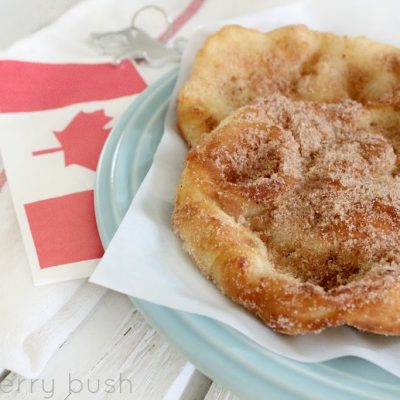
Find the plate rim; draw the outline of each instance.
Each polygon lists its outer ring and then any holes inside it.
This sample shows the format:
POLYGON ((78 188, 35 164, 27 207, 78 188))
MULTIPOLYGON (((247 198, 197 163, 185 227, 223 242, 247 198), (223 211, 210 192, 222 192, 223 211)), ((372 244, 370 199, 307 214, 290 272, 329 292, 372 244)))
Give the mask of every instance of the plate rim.
MULTIPOLYGON (((281 399, 289 398, 304 399, 314 397, 316 393, 310 386, 322 386, 315 378, 321 379, 320 373, 315 373, 313 366, 323 365, 334 372, 326 363, 304 363, 286 358, 269 351, 233 329, 209 318, 172 309, 142 300, 130 298, 149 323, 171 343, 187 356, 200 370, 244 398, 259 399, 265 398, 266 393, 271 396, 277 396, 281 399), (230 345, 239 353, 234 354, 221 351, 221 345, 217 339, 222 330, 225 335, 229 332, 230 345), (292 383, 301 379, 302 391, 293 390, 292 384, 288 386, 286 373, 290 368, 292 369, 290 378, 292 383), (267 364, 262 368, 273 367, 267 376, 260 373, 252 362, 258 364, 267 360, 267 364), (234 363, 243 360, 243 342, 247 355, 246 369, 234 363), (302 376, 295 376, 300 367, 302 376), (244 379, 249 385, 243 385, 244 379), (204 336, 204 330, 209 334, 204 336), (210 366, 210 361, 215 365, 210 366)), ((106 249, 112 237, 119 224, 115 219, 110 223, 104 205, 105 197, 104 185, 112 180, 111 172, 107 170, 117 155, 114 146, 126 132, 125 127, 135 116, 140 105, 149 96, 156 95, 159 88, 170 84, 174 88, 178 70, 174 69, 161 78, 136 97, 117 122, 110 133, 99 159, 94 193, 95 215, 101 241, 106 249)), ((393 385, 378 382, 374 385, 362 379, 361 384, 366 386, 362 392, 359 388, 346 386, 346 377, 335 376, 336 381, 331 380, 323 385, 324 398, 351 395, 353 399, 374 399, 377 395, 381 396, 382 392, 377 393, 376 390, 383 390, 387 398, 400 398, 400 390, 394 390, 393 385)))

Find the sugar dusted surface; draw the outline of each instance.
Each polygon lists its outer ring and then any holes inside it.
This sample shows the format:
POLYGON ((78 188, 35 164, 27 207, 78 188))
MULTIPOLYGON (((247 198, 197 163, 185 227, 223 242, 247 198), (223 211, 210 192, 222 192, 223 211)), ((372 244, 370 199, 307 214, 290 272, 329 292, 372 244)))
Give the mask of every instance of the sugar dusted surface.
POLYGON ((319 286, 324 290, 332 293, 341 287, 363 279, 373 281, 378 276, 389 276, 398 275, 400 271, 400 253, 397 248, 400 241, 400 179, 398 175, 397 147, 372 122, 368 109, 356 102, 349 100, 336 104, 317 104, 290 100, 280 95, 275 95, 267 99, 258 99, 254 105, 243 108, 229 125, 216 134, 222 137, 217 146, 218 137, 210 141, 210 156, 218 171, 218 179, 225 191, 239 192, 246 202, 257 206, 241 210, 236 217, 241 220, 261 238, 272 257, 276 269, 301 280, 319 286))

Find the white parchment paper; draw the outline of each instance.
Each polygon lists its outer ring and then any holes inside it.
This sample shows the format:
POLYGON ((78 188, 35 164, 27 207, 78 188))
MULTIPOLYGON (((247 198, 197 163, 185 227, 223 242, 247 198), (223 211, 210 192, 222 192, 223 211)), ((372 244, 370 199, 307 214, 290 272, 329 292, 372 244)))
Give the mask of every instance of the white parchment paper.
POLYGON ((318 362, 346 355, 360 356, 400 376, 400 339, 362 333, 347 327, 329 329, 318 335, 312 334, 295 337, 288 337, 275 333, 263 325, 255 318, 220 294, 218 290, 201 275, 191 260, 182 250, 181 242, 172 232, 170 223, 176 187, 180 176, 187 149, 175 128, 175 103, 177 90, 187 78, 195 55, 208 35, 227 23, 236 23, 266 31, 291 23, 304 23, 314 29, 352 35, 366 35, 374 39, 400 46, 400 32, 399 28, 400 2, 395 0, 377 1, 362 0, 322 1, 311 0, 291 4, 284 7, 267 10, 257 15, 224 22, 208 27, 198 29, 189 40, 181 65, 180 73, 167 116, 164 135, 155 156, 153 164, 98 268, 92 276, 91 281, 129 295, 165 306, 210 317, 231 326, 273 352, 301 361, 318 362))

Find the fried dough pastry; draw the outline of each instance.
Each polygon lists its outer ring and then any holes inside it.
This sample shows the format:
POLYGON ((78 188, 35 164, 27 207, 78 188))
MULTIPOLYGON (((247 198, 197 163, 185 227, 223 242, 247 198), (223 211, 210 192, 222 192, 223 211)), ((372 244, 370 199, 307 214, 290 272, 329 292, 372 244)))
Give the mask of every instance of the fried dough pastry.
POLYGON ((216 129, 189 152, 177 194, 173 220, 174 229, 183 240, 184 247, 204 274, 227 296, 247 309, 276 331, 291 335, 320 331, 328 327, 347 325, 366 331, 389 335, 400 335, 400 183, 398 154, 400 150, 400 113, 391 105, 363 105, 352 100, 331 104, 298 101, 276 94, 239 109, 222 122, 216 129))
MULTIPOLYGON (((375 42, 363 37, 343 37, 328 33, 315 32, 301 25, 282 27, 266 34, 239 26, 227 26, 209 37, 196 57, 190 77, 180 90, 177 107, 177 122, 179 130, 189 145, 198 142, 202 136, 212 131, 222 120, 239 107, 249 104, 258 97, 266 97, 277 92, 293 99, 331 103, 351 99, 364 103, 378 100, 382 98, 393 99, 392 93, 400 91, 400 50, 385 44, 375 42)), ((400 107, 400 96, 397 92, 397 106, 400 107)))

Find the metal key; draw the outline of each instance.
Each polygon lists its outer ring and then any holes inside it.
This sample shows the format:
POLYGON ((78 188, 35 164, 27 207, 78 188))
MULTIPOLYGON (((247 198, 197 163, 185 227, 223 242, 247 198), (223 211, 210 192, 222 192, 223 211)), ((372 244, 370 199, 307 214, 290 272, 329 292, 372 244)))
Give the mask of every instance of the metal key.
POLYGON ((156 6, 150 5, 139 9, 132 18, 131 25, 127 28, 118 31, 95 33, 91 34, 91 39, 95 46, 100 49, 102 53, 113 57, 114 63, 118 64, 123 60, 128 58, 136 61, 145 60, 151 66, 158 67, 163 65, 168 62, 179 62, 181 55, 182 43, 182 39, 178 39, 177 46, 171 48, 167 47, 159 41, 137 27, 135 24, 137 17, 145 10, 150 8, 159 11, 163 16, 169 29, 171 26, 171 22, 164 10, 156 6))

